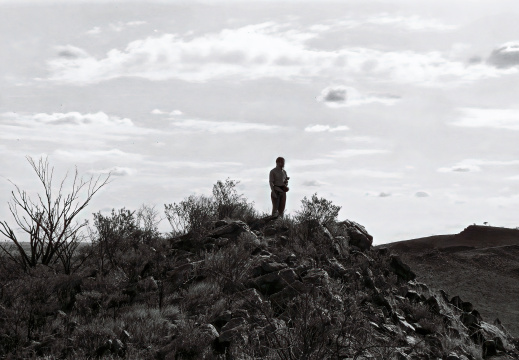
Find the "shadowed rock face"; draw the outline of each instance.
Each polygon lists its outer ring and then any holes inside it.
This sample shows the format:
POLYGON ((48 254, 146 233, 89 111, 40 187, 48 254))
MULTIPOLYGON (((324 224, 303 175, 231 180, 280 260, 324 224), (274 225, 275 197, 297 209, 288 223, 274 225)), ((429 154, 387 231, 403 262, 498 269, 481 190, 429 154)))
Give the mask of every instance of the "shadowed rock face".
POLYGON ((458 234, 450 235, 442 235, 391 243, 383 246, 401 257, 417 273, 417 279, 426 282, 434 288, 441 289, 459 295, 458 299, 452 299, 451 303, 458 308, 469 313, 475 311, 485 318, 493 319, 498 318, 502 320, 504 326, 514 334, 519 334, 519 297, 514 295, 519 287, 519 230, 479 225, 471 225, 458 234))

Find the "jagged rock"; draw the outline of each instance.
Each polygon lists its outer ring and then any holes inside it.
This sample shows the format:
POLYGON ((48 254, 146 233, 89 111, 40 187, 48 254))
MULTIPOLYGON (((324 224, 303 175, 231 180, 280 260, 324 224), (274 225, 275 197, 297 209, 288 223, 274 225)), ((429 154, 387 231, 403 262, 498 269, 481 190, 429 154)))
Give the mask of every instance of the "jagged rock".
POLYGON ((449 297, 448 295, 444 290, 440 289, 439 292, 443 300, 448 303, 449 301, 449 297))
POLYGON ((199 341, 204 345, 210 344, 212 342, 220 336, 218 332, 215 327, 211 324, 205 324, 201 326, 200 327, 200 332, 201 336, 199 337, 199 341))
POLYGON ((492 356, 497 355, 497 348, 496 344, 494 340, 485 340, 482 346, 483 354, 482 354, 484 358, 486 358, 492 356))
POLYGON ((150 277, 143 279, 138 282, 138 289, 141 291, 149 292, 158 290, 158 285, 156 280, 151 276, 150 277))
POLYGON ((118 339, 114 339, 111 344, 110 351, 114 354, 121 356, 125 356, 124 355, 126 351, 126 347, 122 341, 118 339))
POLYGON ((406 293, 405 297, 411 301, 409 302, 413 302, 417 303, 420 302, 421 299, 419 294, 416 291, 410 290, 406 293))
POLYGON ((290 267, 295 267, 297 264, 297 256, 293 253, 292 253, 285 259, 285 263, 290 267))
POLYGON ((269 295, 273 294, 280 291, 288 285, 294 282, 298 277, 293 269, 285 269, 278 272, 275 272, 264 275, 252 280, 250 283, 251 286, 256 288, 262 293, 269 295))
POLYGON ((219 220, 215 222, 213 227, 216 229, 217 228, 218 228, 228 225, 228 222, 225 220, 219 220))
POLYGON ((434 296, 430 296, 425 302, 425 303, 433 313, 438 314, 439 314, 441 307, 440 309, 440 305, 438 301, 434 296))
POLYGON ((470 313, 476 317, 479 321, 482 321, 483 320, 481 314, 476 310, 472 310, 470 313))
POLYGON ((260 309, 264 302, 264 300, 260 293, 254 288, 252 288, 236 293, 234 296, 238 305, 243 307, 246 309, 260 309))
POLYGON ((382 306, 384 308, 389 312, 387 313, 392 313, 393 310, 390 303, 389 302, 384 296, 382 293, 375 291, 372 297, 372 303, 378 306, 382 306))
POLYGON ((265 274, 282 270, 286 268, 287 266, 288 265, 272 261, 264 261, 261 265, 261 267, 262 269, 265 274))
POLYGON ((210 231, 207 236, 213 238, 225 237, 230 239, 235 240, 243 233, 249 233, 255 237, 255 236, 250 230, 248 226, 243 221, 235 220, 231 222, 210 231))
POLYGON ((218 328, 220 328, 223 326, 232 319, 232 313, 230 310, 226 310, 220 314, 214 318, 215 319, 211 322, 218 328))
POLYGON ((460 358, 457 354, 453 353, 449 353, 446 358, 446 360, 460 360, 460 358))
POLYGON ((346 233, 348 236, 350 245, 355 246, 359 248, 363 251, 368 250, 371 248, 373 242, 373 238, 367 231, 363 226, 355 222, 348 220, 343 221, 337 224, 337 225, 346 229, 346 233))
POLYGON ((334 258, 333 258, 328 261, 328 272, 332 278, 339 278, 345 276, 348 272, 345 267, 334 258))
POLYGON ((221 331, 218 340, 221 343, 229 343, 233 341, 244 339, 243 338, 247 324, 246 320, 240 317, 238 318, 233 318, 221 328, 221 331))
POLYGON ((472 303, 468 302, 463 302, 462 301, 461 306, 462 311, 471 313, 474 310, 473 305, 472 303))
POLYGON ((301 282, 296 280, 282 290, 270 296, 270 300, 271 302, 277 310, 283 309, 287 304, 290 301, 297 296, 308 292, 307 286, 301 282))
POLYGON ((416 278, 416 274, 411 270, 409 266, 402 261, 399 256, 393 255, 392 254, 390 261, 390 266, 393 272, 401 279, 407 282, 416 278))
POLYGON ((455 306, 459 309, 462 309, 462 306, 463 302, 459 296, 455 296, 450 300, 450 304, 454 305, 455 306))
POLYGON ((329 283, 329 276, 327 272, 325 270, 321 269, 310 269, 303 278, 303 282, 317 286, 327 286, 329 283))
POLYGON ((483 344, 486 340, 483 332, 479 329, 470 334, 470 337, 475 344, 483 344))
POLYGON ((480 321, 473 315, 469 313, 463 313, 460 315, 460 319, 461 321, 466 327, 471 328, 477 327, 480 323, 480 321))

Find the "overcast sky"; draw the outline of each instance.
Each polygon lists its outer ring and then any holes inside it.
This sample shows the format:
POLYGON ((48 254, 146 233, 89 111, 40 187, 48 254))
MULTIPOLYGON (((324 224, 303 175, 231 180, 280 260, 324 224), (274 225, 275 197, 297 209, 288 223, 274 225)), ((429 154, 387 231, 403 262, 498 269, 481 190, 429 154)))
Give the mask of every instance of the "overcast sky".
POLYGON ((114 179, 87 208, 87 213, 123 208, 137 209, 144 202, 162 211, 165 203, 177 202, 192 194, 210 194, 213 183, 228 178, 241 181, 239 190, 262 211, 270 211, 268 176, 277 156, 286 157, 286 169, 291 179, 287 208, 292 214, 300 208, 300 200, 315 193, 343 207, 339 216, 365 225, 377 244, 436 234, 456 233, 472 223, 519 227, 519 102, 519 1, 362 0, 333 2, 259 1, 10 1, 0 0, 0 219, 10 219, 7 204, 14 183, 34 192, 40 188, 24 156, 47 156, 56 169, 56 179, 75 166, 84 175, 113 172, 114 179))

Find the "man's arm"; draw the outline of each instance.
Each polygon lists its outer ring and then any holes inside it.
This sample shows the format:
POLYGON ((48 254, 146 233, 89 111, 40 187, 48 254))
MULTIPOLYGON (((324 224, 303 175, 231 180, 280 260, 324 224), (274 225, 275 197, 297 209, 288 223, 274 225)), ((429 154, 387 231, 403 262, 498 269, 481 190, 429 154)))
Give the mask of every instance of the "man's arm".
POLYGON ((274 185, 275 187, 274 182, 274 174, 272 170, 271 169, 269 176, 269 181, 270 187, 273 192, 275 192, 274 185))

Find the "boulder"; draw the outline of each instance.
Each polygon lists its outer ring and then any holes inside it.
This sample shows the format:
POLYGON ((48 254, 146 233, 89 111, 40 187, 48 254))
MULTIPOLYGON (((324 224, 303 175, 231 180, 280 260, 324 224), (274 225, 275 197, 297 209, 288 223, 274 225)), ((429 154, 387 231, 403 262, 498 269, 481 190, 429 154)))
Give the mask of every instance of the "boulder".
POLYGON ((475 316, 469 313, 462 313, 460 316, 460 320, 466 327, 471 328, 475 328, 479 326, 480 322, 475 316))
POLYGON ((409 266, 402 261, 399 256, 393 255, 392 255, 390 259, 390 266, 393 272, 401 279, 407 282, 408 281, 413 280, 416 278, 416 274, 411 270, 409 266))
POLYGON ((355 246, 359 248, 363 251, 368 250, 371 248, 373 242, 373 238, 367 231, 363 226, 353 221, 346 220, 337 224, 343 228, 345 228, 347 236, 348 236, 350 245, 355 246))
POLYGON ((450 300, 450 304, 454 305, 455 306, 459 309, 462 309, 462 306, 463 302, 459 296, 455 296, 450 300))
POLYGON ((306 275, 303 278, 303 282, 309 284, 311 284, 317 286, 327 286, 329 283, 329 276, 327 272, 325 270, 321 269, 315 269, 315 268, 307 271, 306 275))
POLYGON ((494 340, 488 340, 484 341, 482 346, 483 354, 482 354, 484 358, 486 358, 492 356, 497 355, 497 348, 496 344, 494 340))
POLYGON ((412 303, 416 303, 420 302, 421 299, 419 294, 416 291, 410 290, 406 293, 405 297, 412 303))
POLYGON ((241 233, 249 233, 255 237, 255 236, 250 230, 248 226, 244 222, 237 220, 231 222, 216 228, 210 231, 206 236, 213 238, 218 238, 223 237, 228 238, 232 240, 236 240, 241 233))
POLYGON ((298 277, 293 269, 285 269, 280 271, 267 274, 259 277, 255 279, 251 280, 250 285, 255 288, 259 290, 262 294, 270 295, 282 290, 288 285, 294 282, 298 277))
POLYGON ((223 343, 229 343, 233 341, 239 340, 243 340, 243 338, 247 324, 246 319, 239 317, 232 319, 221 328, 220 334, 218 338, 218 342, 223 343))

